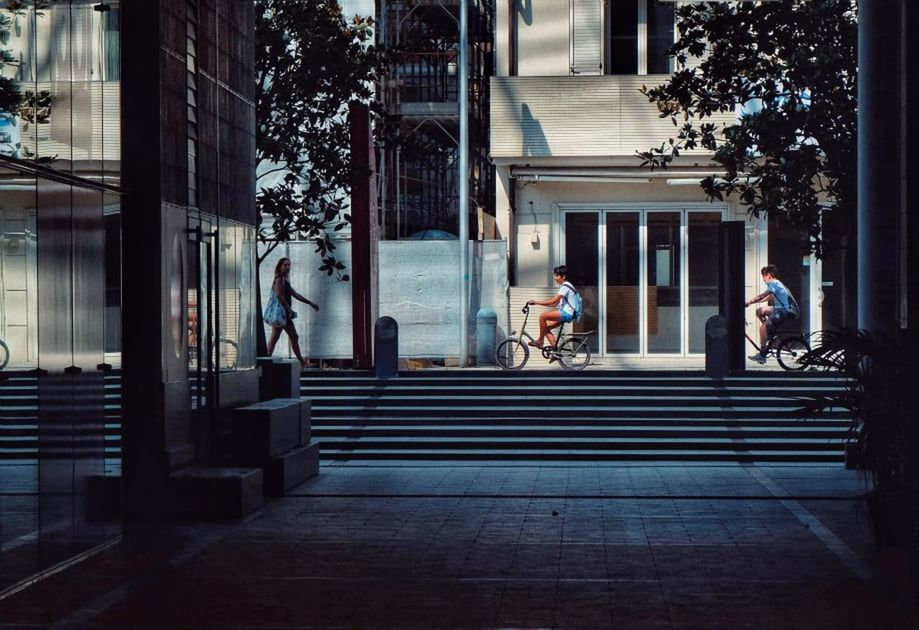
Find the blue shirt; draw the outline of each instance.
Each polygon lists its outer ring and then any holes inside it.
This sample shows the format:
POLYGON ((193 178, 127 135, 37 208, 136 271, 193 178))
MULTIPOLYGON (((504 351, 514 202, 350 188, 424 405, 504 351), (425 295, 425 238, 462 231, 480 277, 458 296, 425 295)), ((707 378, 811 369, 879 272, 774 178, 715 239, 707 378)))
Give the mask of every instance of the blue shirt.
POLYGON ((766 283, 767 291, 773 295, 773 306, 776 311, 786 311, 790 310, 789 306, 788 291, 784 284, 780 280, 775 280, 766 283))

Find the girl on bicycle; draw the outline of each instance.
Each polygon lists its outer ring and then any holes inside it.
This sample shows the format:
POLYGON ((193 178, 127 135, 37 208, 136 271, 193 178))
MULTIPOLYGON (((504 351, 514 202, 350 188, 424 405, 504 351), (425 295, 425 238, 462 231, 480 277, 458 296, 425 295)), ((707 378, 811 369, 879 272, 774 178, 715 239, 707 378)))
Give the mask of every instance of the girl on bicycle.
POLYGON ((287 332, 292 351, 302 367, 306 367, 307 361, 302 357, 299 345, 299 340, 293 320, 298 316, 292 308, 292 298, 298 299, 318 311, 320 307, 295 291, 288 280, 292 261, 285 257, 280 259, 276 265, 272 289, 264 315, 264 322, 273 328, 268 343, 268 356, 272 355, 282 330, 287 332))
POLYGON ((526 303, 530 305, 538 305, 550 307, 561 305, 558 309, 541 313, 539 317, 539 333, 538 338, 528 344, 533 347, 542 348, 547 339, 550 345, 555 346, 557 340, 551 330, 565 323, 573 321, 574 317, 575 289, 567 280, 567 267, 563 265, 554 268, 554 282, 559 285, 559 292, 554 296, 546 300, 531 300, 526 303))

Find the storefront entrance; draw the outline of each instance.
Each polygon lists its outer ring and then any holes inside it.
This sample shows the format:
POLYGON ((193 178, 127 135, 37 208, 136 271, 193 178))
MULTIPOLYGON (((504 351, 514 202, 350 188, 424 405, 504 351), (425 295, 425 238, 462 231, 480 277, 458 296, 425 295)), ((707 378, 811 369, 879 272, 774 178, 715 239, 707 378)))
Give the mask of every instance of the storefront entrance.
POLYGON ((725 216, 726 208, 708 204, 692 207, 663 204, 649 206, 629 205, 610 207, 562 206, 561 211, 562 234, 558 259, 564 261, 569 269, 569 279, 581 290, 585 304, 583 329, 598 331, 592 337, 593 351, 599 355, 674 357, 701 355, 704 351, 704 326, 707 319, 718 312, 718 226, 725 216))

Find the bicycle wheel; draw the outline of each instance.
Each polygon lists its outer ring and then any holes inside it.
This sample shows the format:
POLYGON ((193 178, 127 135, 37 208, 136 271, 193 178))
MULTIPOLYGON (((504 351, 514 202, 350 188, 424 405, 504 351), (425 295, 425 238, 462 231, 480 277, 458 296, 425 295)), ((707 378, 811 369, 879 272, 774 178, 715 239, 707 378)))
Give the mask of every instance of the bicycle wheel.
POLYGON ((566 339, 560 345, 558 351, 561 363, 563 368, 573 370, 582 370, 589 364, 591 356, 590 348, 585 341, 574 339, 566 339))
POLYGON ((529 350, 526 344, 520 340, 515 338, 508 338, 499 344, 496 351, 496 361, 501 368, 508 369, 521 369, 527 362, 529 355, 529 350))
POLYGON ((784 370, 795 371, 802 370, 806 366, 802 361, 803 357, 810 349, 803 337, 790 337, 783 340, 778 346, 775 352, 779 364, 784 370))
POLYGON ((9 350, 7 345, 0 339, 0 370, 5 368, 9 360, 9 350))

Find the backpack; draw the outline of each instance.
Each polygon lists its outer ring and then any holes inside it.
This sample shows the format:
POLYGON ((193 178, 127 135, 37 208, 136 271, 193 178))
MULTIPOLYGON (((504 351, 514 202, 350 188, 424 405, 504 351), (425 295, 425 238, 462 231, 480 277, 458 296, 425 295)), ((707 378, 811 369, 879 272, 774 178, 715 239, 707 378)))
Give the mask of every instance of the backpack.
POLYGON ((798 319, 800 316, 800 308, 796 300, 789 290, 787 293, 788 301, 788 307, 789 319, 794 320, 798 319))
MULTIPOLYGON (((569 302, 568 305, 572 307, 573 311, 573 322, 581 322, 583 315, 583 301, 581 295, 571 283, 566 281, 563 286, 568 286, 574 293, 573 303, 569 302)), ((566 302, 569 300, 566 296, 566 302)))

